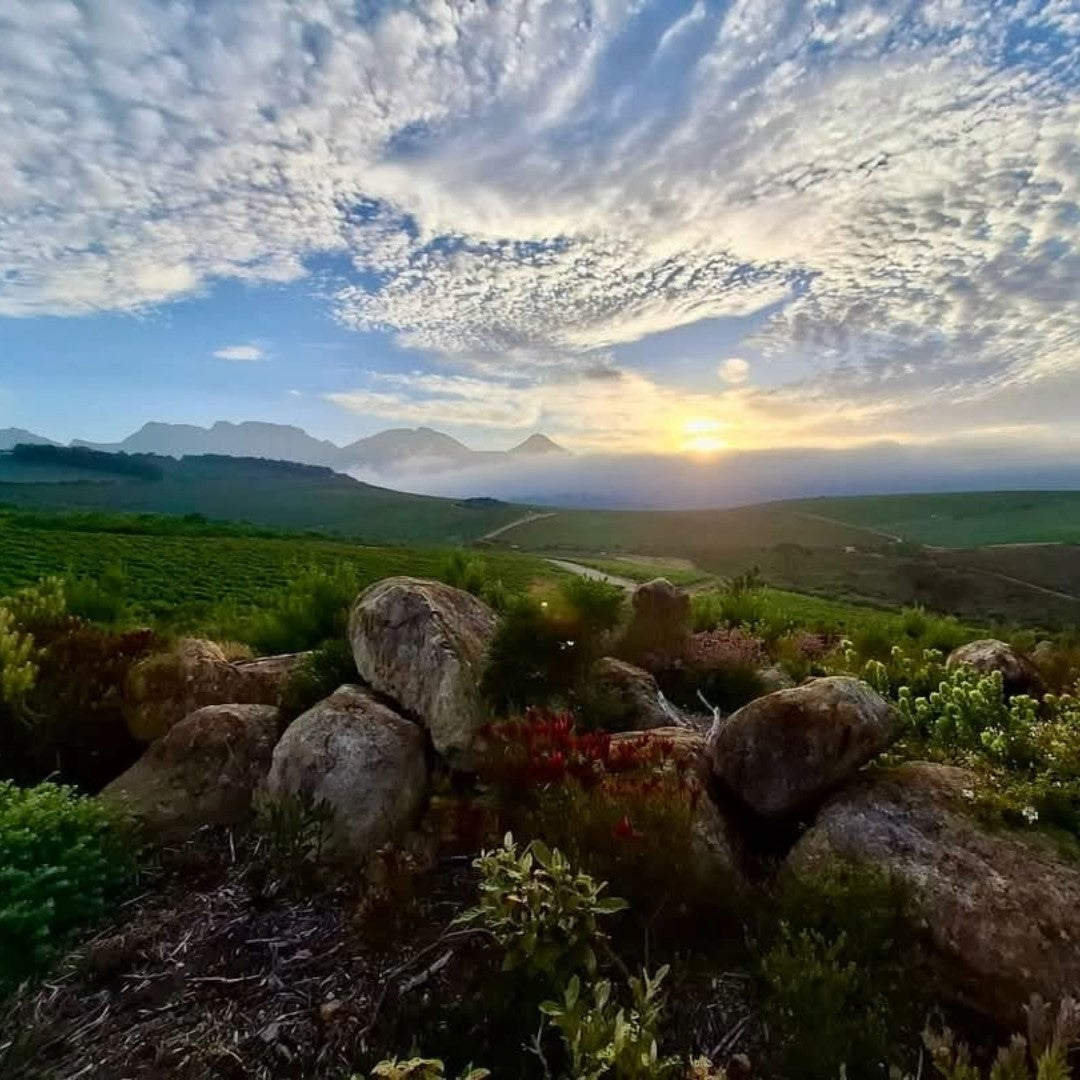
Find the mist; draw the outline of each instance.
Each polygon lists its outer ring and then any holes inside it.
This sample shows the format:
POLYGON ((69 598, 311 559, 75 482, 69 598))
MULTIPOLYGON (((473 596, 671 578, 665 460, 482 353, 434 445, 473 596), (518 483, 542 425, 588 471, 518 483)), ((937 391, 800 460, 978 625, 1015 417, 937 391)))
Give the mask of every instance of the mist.
POLYGON ((1016 447, 1003 454, 1000 444, 916 445, 881 443, 844 450, 802 449, 732 452, 699 459, 676 455, 592 455, 544 458, 433 474, 414 469, 377 473, 353 472, 357 479, 410 492, 459 498, 484 496, 543 505, 625 509, 706 509, 799 497, 983 490, 1080 489, 1080 459, 1059 449, 1016 447))

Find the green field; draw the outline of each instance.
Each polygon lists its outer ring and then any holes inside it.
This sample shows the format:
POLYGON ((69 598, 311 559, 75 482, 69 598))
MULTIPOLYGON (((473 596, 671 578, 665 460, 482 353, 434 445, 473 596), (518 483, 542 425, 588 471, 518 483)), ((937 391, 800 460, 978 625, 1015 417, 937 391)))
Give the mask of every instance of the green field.
POLYGON ((793 501, 780 504, 795 512, 803 512, 877 531, 904 540, 933 546, 970 548, 994 544, 1039 543, 1080 543, 1080 491, 927 494, 825 498, 793 501))
MULTIPOLYGON (((359 587, 393 574, 437 576, 447 560, 448 551, 436 548, 371 547, 305 537, 269 537, 257 535, 176 535, 88 530, 77 517, 72 528, 63 528, 67 518, 41 519, 34 515, 0 512, 0 594, 53 574, 95 579, 114 567, 123 573, 125 594, 137 611, 150 618, 175 618, 184 613, 193 615, 221 604, 252 606, 308 569, 333 569, 344 563, 355 572, 359 587)), ((523 589, 535 578, 554 576, 554 568, 539 558, 493 551, 484 557, 492 573, 513 590, 523 589)), ((117 528, 131 527, 121 519, 117 528)))
MULTIPOLYGON (((892 608, 915 604, 981 624, 1008 623, 1056 629, 1080 626, 1080 546, 980 547, 940 550, 891 539, 866 522, 833 521, 822 512, 839 503, 855 518, 854 508, 864 504, 894 504, 892 499, 851 500, 812 500, 719 511, 677 512, 560 511, 518 525, 496 536, 492 544, 583 562, 617 574, 618 557, 632 554, 688 560, 705 572, 727 578, 755 568, 774 587, 840 600, 892 608)), ((1036 518, 1030 533, 1035 535, 1053 500, 1033 499, 1036 518)), ((999 502, 1002 515, 1009 505, 1014 515, 1021 514, 1021 503, 1013 496, 999 502)), ((926 505, 936 505, 936 499, 959 500, 961 506, 975 506, 962 496, 932 496, 926 505)), ((863 517, 876 522, 881 513, 867 509, 863 517)), ((1070 505, 1074 496, 1065 494, 1060 505, 1070 505)))
POLYGON ((296 532, 309 531, 375 544, 424 544, 454 546, 468 543, 522 516, 526 509, 492 500, 452 500, 405 494, 364 484, 330 470, 248 459, 213 457, 151 458, 162 474, 157 480, 86 470, 75 480, 70 469, 59 470, 52 465, 31 466, 0 454, 0 504, 19 508, 63 510, 94 510, 114 513, 199 514, 212 519, 246 522, 259 527, 296 532))

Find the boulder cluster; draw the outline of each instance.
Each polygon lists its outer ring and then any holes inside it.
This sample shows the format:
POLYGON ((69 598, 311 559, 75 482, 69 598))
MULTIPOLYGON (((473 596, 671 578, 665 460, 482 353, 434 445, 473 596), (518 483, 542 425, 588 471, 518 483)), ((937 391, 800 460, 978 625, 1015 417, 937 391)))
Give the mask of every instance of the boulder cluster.
MULTIPOLYGON (((677 747, 683 767, 694 770, 709 794, 697 808, 690 844, 704 876, 728 893, 753 891, 754 874, 746 872, 759 836, 783 836, 781 872, 802 875, 835 858, 887 871, 907 885, 959 999, 1002 1022, 1015 1024, 1032 993, 1053 1000, 1075 993, 1080 984, 1080 870, 1038 835, 986 831, 968 811, 975 779, 964 770, 925 762, 867 768, 901 733, 895 708, 865 683, 851 677, 824 677, 766 694, 702 731, 681 723, 646 671, 610 657, 597 664, 594 675, 618 701, 616 740, 642 739, 657 731, 677 747)), ((356 683, 343 686, 286 725, 280 708, 285 688, 302 655, 231 663, 213 643, 190 640, 135 667, 128 689, 129 726, 148 746, 143 758, 102 792, 163 831, 239 822, 250 813, 254 798, 318 801, 329 809, 336 848, 356 861, 405 836, 423 816, 434 767, 466 772, 475 764, 490 715, 478 691, 485 658, 499 618, 473 595, 437 582, 400 577, 374 584, 356 599, 349 618, 349 638, 357 672, 356 683)), ((634 636, 651 647, 672 647, 672 627, 687 626, 685 598, 665 582, 642 587, 634 603, 634 636)), ((1034 667, 1002 642, 977 642, 949 660, 1003 673, 1012 691, 1033 688, 1034 667)))

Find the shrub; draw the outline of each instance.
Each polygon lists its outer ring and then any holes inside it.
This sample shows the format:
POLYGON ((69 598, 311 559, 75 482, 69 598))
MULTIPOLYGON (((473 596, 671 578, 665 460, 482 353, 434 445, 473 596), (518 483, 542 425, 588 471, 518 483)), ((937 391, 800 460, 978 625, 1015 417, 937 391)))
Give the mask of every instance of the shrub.
POLYGON ((557 592, 542 600, 532 596, 518 598, 509 604, 490 646, 480 688, 495 709, 502 713, 557 701, 570 705, 580 697, 591 665, 601 654, 621 616, 624 603, 622 591, 606 583, 574 577, 562 582, 557 592))
POLYGON ((583 971, 591 975, 597 971, 597 950, 608 942, 599 921, 627 908, 626 901, 602 895, 606 887, 585 873, 573 870, 565 855, 535 840, 520 852, 509 833, 500 849, 483 852, 473 863, 480 875, 480 903, 457 920, 463 926, 480 926, 490 933, 505 953, 504 970, 517 970, 557 988, 574 972, 583 971))
POLYGON ((20 982, 41 971, 74 934, 101 918, 132 878, 135 867, 129 832, 118 817, 95 799, 77 795, 73 789, 47 783, 23 790, 6 781, 0 784, 0 993, 10 991, 20 982))
POLYGON ((505 825, 520 835, 539 838, 561 850, 595 876, 611 881, 645 913, 653 913, 674 898, 670 914, 681 914, 684 908, 707 900, 714 907, 716 901, 695 857, 693 831, 697 806, 705 791, 693 768, 692 754, 671 740, 646 733, 632 739, 614 739, 606 732, 577 732, 572 714, 530 710, 524 719, 488 728, 489 753, 481 764, 481 778, 492 787, 505 825))
POLYGON ((575 975, 566 987, 561 1000, 544 1002, 541 1009, 561 1035, 569 1058, 570 1074, 575 1080, 600 1080, 606 1076, 623 1080, 662 1080, 682 1069, 677 1058, 661 1058, 658 1048, 660 1026, 663 1018, 664 1002, 661 987, 669 969, 663 967, 652 977, 646 972, 629 980, 630 1008, 621 1006, 610 980, 593 981, 583 990, 580 979, 575 975))
POLYGON ((228 635, 251 644, 260 654, 296 652, 315 648, 332 639, 344 639, 349 609, 357 594, 358 588, 355 572, 347 566, 339 565, 334 570, 310 569, 300 574, 290 585, 276 593, 267 608, 228 635))
POLYGON ((682 708, 700 709, 700 694, 713 706, 727 712, 733 711, 766 691, 758 670, 770 661, 762 639, 739 627, 734 627, 693 634, 683 656, 672 662, 651 666, 661 688, 667 697, 682 708))
MULTIPOLYGON (((1028 1006, 1028 1036, 1015 1035, 1009 1044, 1000 1049, 989 1072, 989 1080, 1068 1080, 1073 1075, 1069 1063, 1069 1051, 1080 1035, 1080 1007, 1074 999, 1063 1000, 1057 1013, 1053 1015, 1044 1001, 1036 995, 1028 1006)), ((948 1028, 940 1031, 928 1029, 923 1035, 934 1069, 946 1080, 981 1080, 982 1073, 971 1061, 968 1049, 948 1028)))
POLYGON ((134 611, 128 599, 129 585, 124 569, 120 564, 110 564, 99 576, 84 578, 67 578, 64 583, 67 609, 72 615, 102 626, 115 627, 130 623, 134 617, 134 611))
POLYGON ((266 838, 270 865, 277 875, 287 883, 305 887, 318 884, 319 877, 325 870, 332 838, 333 812, 326 802, 314 802, 295 796, 278 795, 273 798, 258 794, 254 800, 255 829, 266 838))
POLYGON ((286 718, 294 718, 328 696, 344 684, 355 682, 359 676, 350 643, 341 638, 334 638, 327 641, 312 651, 298 666, 291 676, 283 694, 282 709, 286 718))
POLYGON ((765 1012, 771 1035, 771 1048, 781 1074, 835 1080, 844 1065, 851 1076, 887 1075, 885 1063, 903 1058, 921 1024, 930 989, 927 958, 905 887, 884 873, 839 862, 818 868, 812 875, 785 878, 777 898, 774 926, 766 933, 761 963, 765 1012))
POLYGON ((496 611, 500 613, 506 611, 510 603, 510 593, 500 578, 493 577, 489 567, 485 560, 476 554, 470 555, 458 549, 450 554, 442 568, 438 578, 445 583, 468 592, 480 598, 496 611))
POLYGON ((57 774, 65 781, 94 792, 137 760, 142 748, 131 736, 124 717, 123 691, 131 665, 154 647, 154 633, 144 630, 113 632, 67 616, 61 623, 35 625, 38 676, 18 715, 8 714, 6 723, 0 723, 0 753, 4 775, 28 784, 57 774))

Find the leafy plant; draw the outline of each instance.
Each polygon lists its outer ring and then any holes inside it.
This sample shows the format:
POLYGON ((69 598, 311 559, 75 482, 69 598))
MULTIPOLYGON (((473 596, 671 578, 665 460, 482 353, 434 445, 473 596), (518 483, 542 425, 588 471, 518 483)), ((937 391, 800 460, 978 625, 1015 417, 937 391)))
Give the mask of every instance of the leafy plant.
POLYGON ((666 966, 652 976, 645 972, 629 980, 630 1007, 621 1006, 611 981, 605 979, 590 983, 584 989, 578 976, 571 978, 560 1000, 544 1002, 540 1009, 561 1035, 569 1058, 568 1080, 599 1080, 608 1076, 614 1080, 662 1080, 680 1069, 679 1059, 661 1056, 657 1045, 664 1008, 662 984, 668 973, 666 966))
POLYGON ((249 643, 262 654, 294 652, 318 647, 328 640, 344 638, 349 608, 358 593, 357 576, 351 568, 342 563, 331 569, 312 568, 300 573, 290 584, 277 592, 263 611, 254 616, 246 626, 240 626, 232 636, 249 643))
POLYGON ((600 921, 626 908, 625 900, 603 896, 605 885, 572 868, 565 856, 536 840, 520 851, 509 833, 499 849, 483 852, 473 863, 480 874, 480 903, 457 920, 461 925, 481 927, 491 934, 505 952, 504 970, 519 970, 557 986, 572 972, 583 971, 591 975, 597 970, 597 950, 608 942, 600 921))
POLYGON ((130 833, 121 818, 96 800, 78 795, 73 789, 48 783, 24 789, 7 782, 0 783, 0 993, 12 990, 21 981, 41 971, 74 934, 102 917, 133 877, 135 865, 130 833))
MULTIPOLYGON (((1056 1014, 1052 1014, 1046 1002, 1036 995, 1028 1006, 1028 1036, 1015 1035, 1009 1043, 1000 1049, 988 1073, 988 1080, 1070 1080, 1072 1073, 1068 1058, 1069 1050, 1080 1034, 1080 1006, 1073 998, 1062 1001, 1056 1014)), ((983 1072, 973 1064, 967 1047, 957 1040, 953 1032, 947 1028, 938 1031, 927 1029, 923 1036, 935 1070, 946 1080, 982 1080, 983 1072)))
POLYGON ((254 803, 256 829, 265 836, 268 846, 271 866, 285 881, 305 884, 317 876, 328 853, 332 836, 333 813, 326 802, 312 802, 296 796, 280 796, 256 796, 254 803))
MULTIPOLYGON (((416 1058, 400 1061, 395 1058, 381 1062, 374 1067, 371 1074, 372 1080, 446 1080, 445 1064, 438 1059, 416 1058)), ((491 1075, 488 1070, 469 1068, 460 1076, 460 1080, 485 1080, 491 1075)))
POLYGON ((355 682, 358 677, 355 659, 350 645, 344 638, 333 638, 311 651, 296 668, 290 677, 283 694, 282 709, 286 717, 294 717, 310 708, 346 683, 355 682))

